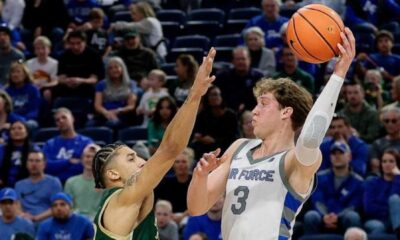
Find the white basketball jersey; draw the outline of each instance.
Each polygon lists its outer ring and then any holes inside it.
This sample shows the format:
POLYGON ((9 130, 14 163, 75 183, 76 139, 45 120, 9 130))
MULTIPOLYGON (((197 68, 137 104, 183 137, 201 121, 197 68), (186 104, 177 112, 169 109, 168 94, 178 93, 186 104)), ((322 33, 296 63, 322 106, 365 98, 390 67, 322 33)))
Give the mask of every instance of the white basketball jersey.
POLYGON ((261 140, 255 139, 245 141, 237 150, 233 156, 226 187, 226 194, 223 211, 222 224, 222 232, 224 240, 252 240, 256 239, 271 240, 286 240, 291 238, 296 215, 299 213, 303 204, 306 199, 295 192, 290 186, 284 172, 284 158, 287 151, 275 153, 275 154, 258 159, 253 159, 252 154, 255 148, 261 144, 261 140))

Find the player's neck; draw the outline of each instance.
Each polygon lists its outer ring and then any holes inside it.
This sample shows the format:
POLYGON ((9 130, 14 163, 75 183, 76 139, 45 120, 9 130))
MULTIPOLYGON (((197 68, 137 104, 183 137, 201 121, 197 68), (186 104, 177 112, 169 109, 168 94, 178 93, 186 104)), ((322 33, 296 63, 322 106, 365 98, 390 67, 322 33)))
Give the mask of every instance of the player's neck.
POLYGON ((265 156, 290 149, 294 147, 294 132, 291 130, 280 130, 282 131, 277 131, 273 134, 269 136, 264 139, 261 145, 258 149, 258 154, 265 156))

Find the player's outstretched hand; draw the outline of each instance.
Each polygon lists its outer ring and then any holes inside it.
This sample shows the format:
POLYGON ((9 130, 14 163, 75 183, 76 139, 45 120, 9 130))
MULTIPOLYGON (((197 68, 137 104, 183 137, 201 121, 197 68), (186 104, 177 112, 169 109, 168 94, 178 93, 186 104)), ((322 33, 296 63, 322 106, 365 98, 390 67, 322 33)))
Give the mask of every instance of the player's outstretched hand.
POLYGON ((211 83, 215 80, 215 76, 210 76, 212 70, 214 58, 215 58, 216 52, 215 48, 212 47, 209 51, 207 56, 203 57, 203 61, 201 65, 199 67, 195 80, 192 87, 192 94, 198 94, 199 96, 203 96, 207 91, 211 83))
POLYGON ((350 29, 346 27, 344 31, 340 33, 342 40, 342 44, 338 43, 338 47, 340 51, 340 56, 335 66, 335 68, 334 73, 339 76, 343 78, 345 78, 347 72, 352 62, 356 52, 355 45, 355 39, 353 34, 350 29))
POLYGON ((196 168, 194 170, 194 174, 201 176, 207 176, 210 172, 214 170, 226 160, 226 156, 224 155, 220 158, 218 158, 219 155, 221 151, 220 148, 217 149, 209 153, 204 153, 202 157, 197 164, 196 168))

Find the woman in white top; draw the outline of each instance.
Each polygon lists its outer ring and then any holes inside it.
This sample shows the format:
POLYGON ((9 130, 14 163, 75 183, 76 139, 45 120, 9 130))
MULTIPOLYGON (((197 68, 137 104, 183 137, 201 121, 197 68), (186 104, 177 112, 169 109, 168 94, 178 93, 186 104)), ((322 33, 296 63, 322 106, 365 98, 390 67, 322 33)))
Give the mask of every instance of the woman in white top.
POLYGON ((145 47, 152 48, 156 52, 159 57, 163 58, 167 55, 166 47, 163 41, 163 36, 162 27, 160 21, 155 17, 155 13, 149 3, 143 2, 139 2, 131 5, 130 9, 133 22, 125 22, 119 21, 111 25, 111 30, 119 31, 128 28, 136 28, 140 34, 142 42, 145 47))

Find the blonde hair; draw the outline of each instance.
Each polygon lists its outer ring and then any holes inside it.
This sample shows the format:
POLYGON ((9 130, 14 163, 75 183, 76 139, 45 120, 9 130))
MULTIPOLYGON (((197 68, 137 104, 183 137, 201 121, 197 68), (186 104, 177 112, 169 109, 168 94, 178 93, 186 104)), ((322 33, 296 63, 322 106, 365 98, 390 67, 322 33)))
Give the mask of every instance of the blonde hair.
POLYGON ((155 208, 163 208, 167 210, 168 212, 172 213, 173 208, 171 203, 169 201, 165 200, 158 200, 156 203, 155 208))
POLYGON ((261 40, 262 46, 265 46, 265 37, 264 39, 265 33, 263 31, 260 27, 254 26, 256 27, 251 27, 245 30, 244 33, 244 38, 246 42, 247 43, 249 35, 252 34, 254 34, 258 36, 261 40))
POLYGON ((33 44, 35 45, 40 44, 45 46, 46 47, 51 48, 52 44, 50 40, 45 36, 39 36, 35 39, 33 44))
POLYGON ((138 11, 144 18, 153 17, 155 17, 156 16, 150 4, 146 2, 139 2, 132 4, 130 8, 132 12, 133 6, 136 6, 138 11))
POLYGON ((11 79, 11 72, 15 69, 19 67, 21 67, 23 72, 24 72, 25 76, 24 81, 25 84, 30 83, 32 83, 32 79, 33 79, 30 69, 28 68, 26 64, 20 61, 19 61, 12 63, 10 67, 9 72, 8 85, 10 86, 14 86, 14 84, 11 79))
POLYGON ((280 108, 289 107, 293 108, 293 114, 291 115, 292 125, 292 129, 295 131, 299 130, 303 125, 308 114, 311 109, 313 102, 312 95, 304 88, 296 84, 295 82, 288 78, 280 78, 275 80, 270 78, 264 78, 257 83, 253 90, 255 97, 257 98, 265 93, 272 93, 278 102, 280 106, 280 108))
POLYGON ((150 71, 148 75, 148 76, 153 75, 155 75, 161 82, 165 83, 166 79, 167 76, 165 72, 159 69, 154 69, 150 71))
POLYGON ((184 149, 182 153, 183 154, 186 156, 187 156, 189 168, 191 169, 194 161, 194 150, 192 148, 188 147, 184 149))

